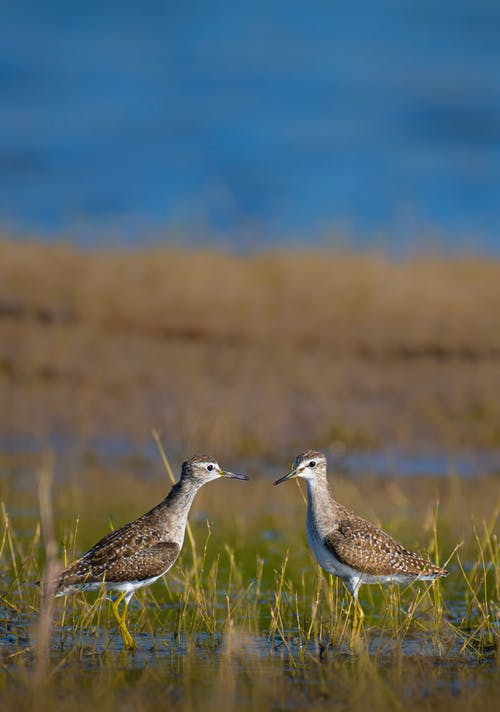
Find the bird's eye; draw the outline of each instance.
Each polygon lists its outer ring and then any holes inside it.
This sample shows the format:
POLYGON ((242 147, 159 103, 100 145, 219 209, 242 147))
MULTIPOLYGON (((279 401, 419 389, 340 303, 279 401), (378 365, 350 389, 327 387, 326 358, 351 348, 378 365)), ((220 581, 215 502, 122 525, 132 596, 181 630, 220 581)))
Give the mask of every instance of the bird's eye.
POLYGON ((213 469, 213 465, 211 464, 210 464, 208 466, 207 464, 207 469, 210 473, 213 469))
POLYGON ((316 466, 316 462, 313 460, 312 459, 309 463, 309 467, 312 468, 314 468, 316 466))

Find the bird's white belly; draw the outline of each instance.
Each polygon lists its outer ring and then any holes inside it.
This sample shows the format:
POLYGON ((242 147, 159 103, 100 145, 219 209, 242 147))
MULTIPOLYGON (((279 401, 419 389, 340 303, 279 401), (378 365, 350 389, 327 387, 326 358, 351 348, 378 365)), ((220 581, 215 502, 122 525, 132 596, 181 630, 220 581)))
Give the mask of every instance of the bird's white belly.
POLYGON ((139 589, 150 585, 156 581, 165 574, 168 569, 160 575, 137 581, 114 582, 104 580, 100 582, 85 582, 73 584, 63 589, 56 594, 56 597, 78 592, 93 591, 99 591, 103 589, 107 591, 115 591, 132 593, 139 589))
POLYGON ((129 592, 133 592, 139 589, 150 585, 160 578, 163 574, 138 581, 122 582, 106 582, 106 586, 107 590, 124 591, 129 592))
MULTIPOLYGON (((334 553, 326 546, 315 525, 308 520, 307 525, 307 534, 308 542, 320 566, 329 573, 345 580, 349 579, 356 580, 360 584, 376 584, 393 582, 394 583, 407 583, 419 577, 404 575, 406 574, 375 575, 362 572, 338 560, 334 553)), ((425 576, 420 577, 425 581, 425 576)))
POLYGON ((359 577, 359 572, 346 564, 339 561, 334 554, 325 544, 323 539, 318 532, 316 526, 308 518, 306 530, 308 542, 320 566, 329 573, 344 579, 355 577, 359 577))

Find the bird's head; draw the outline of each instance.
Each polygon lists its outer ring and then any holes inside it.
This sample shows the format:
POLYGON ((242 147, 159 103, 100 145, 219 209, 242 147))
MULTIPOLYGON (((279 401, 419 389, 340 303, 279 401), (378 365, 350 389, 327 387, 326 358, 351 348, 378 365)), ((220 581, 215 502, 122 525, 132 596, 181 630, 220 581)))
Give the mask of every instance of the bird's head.
POLYGON ((289 472, 285 475, 274 482, 274 485, 277 485, 288 480, 299 477, 310 481, 314 481, 320 477, 326 477, 326 472, 327 464, 326 457, 323 453, 313 450, 308 450, 297 455, 289 472))
POLYGON ((216 460, 210 456, 198 455, 187 460, 182 463, 181 480, 190 480, 199 485, 221 478, 230 478, 244 480, 249 480, 248 476, 243 474, 237 474, 222 470, 216 460))

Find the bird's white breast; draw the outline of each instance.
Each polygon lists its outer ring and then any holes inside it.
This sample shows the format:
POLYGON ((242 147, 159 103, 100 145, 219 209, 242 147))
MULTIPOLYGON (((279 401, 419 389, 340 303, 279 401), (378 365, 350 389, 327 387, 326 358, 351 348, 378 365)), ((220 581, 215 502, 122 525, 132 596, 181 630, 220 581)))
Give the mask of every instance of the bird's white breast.
POLYGON ((320 566, 328 572, 341 578, 350 578, 358 573, 349 566, 339 561, 331 550, 325 545, 323 533, 319 531, 316 523, 314 519, 312 511, 308 507, 306 526, 306 530, 308 542, 320 566))

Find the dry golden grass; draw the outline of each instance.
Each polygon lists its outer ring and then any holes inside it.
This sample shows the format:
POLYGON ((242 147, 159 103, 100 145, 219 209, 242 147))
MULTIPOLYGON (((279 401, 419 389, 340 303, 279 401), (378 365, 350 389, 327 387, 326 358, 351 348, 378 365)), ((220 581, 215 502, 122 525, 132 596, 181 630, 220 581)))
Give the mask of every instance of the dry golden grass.
POLYGON ((64 322, 80 321, 106 328, 134 329, 169 338, 254 342, 278 339, 307 348, 325 347, 339 353, 357 350, 362 354, 429 355, 500 355, 500 263, 472 258, 416 258, 408 262, 393 262, 380 255, 297 251, 272 252, 241 257, 213 251, 183 251, 175 249, 136 251, 83 252, 71 247, 5 242, 0 242, 1 305, 45 321, 64 322))
POLYGON ((500 263, 483 259, 423 257, 396 263, 380 255, 300 251, 282 251, 240 256, 205 250, 187 251, 171 248, 136 251, 84 252, 70 246, 2 241, 0 249, 0 433, 75 433, 83 439, 109 433, 149 441, 151 428, 158 427, 171 451, 182 453, 200 449, 242 456, 291 452, 303 446, 328 447, 339 440, 349 447, 368 447, 386 444, 496 447, 500 439, 500 263))

